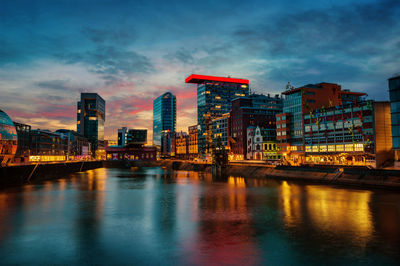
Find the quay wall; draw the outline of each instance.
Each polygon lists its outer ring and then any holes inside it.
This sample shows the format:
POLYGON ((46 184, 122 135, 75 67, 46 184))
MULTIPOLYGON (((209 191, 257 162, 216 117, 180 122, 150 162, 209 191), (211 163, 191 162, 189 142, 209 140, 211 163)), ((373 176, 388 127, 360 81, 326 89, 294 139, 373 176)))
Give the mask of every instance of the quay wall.
MULTIPOLYGON (((365 189, 384 189, 400 191, 400 170, 370 169, 361 167, 355 168, 350 167, 341 169, 329 167, 310 167, 280 166, 240 164, 230 164, 223 171, 225 175, 238 176, 246 178, 271 178, 283 180, 298 181, 310 183, 315 183, 339 186, 348 186, 365 189)), ((167 161, 161 163, 161 166, 175 170, 211 171, 211 165, 202 164, 198 164, 190 162, 175 162, 167 161)))
MULTIPOLYGON (((331 185, 350 186, 368 189, 375 188, 395 190, 400 191, 400 170, 395 170, 356 168, 345 168, 341 169, 329 167, 309 167, 279 166, 256 164, 255 165, 247 164, 233 163, 224 168, 223 174, 229 176, 238 176, 246 178, 271 178, 283 180, 299 181, 311 183, 318 183, 331 185)), ((70 173, 89 170, 103 167, 110 168, 153 167, 157 166, 172 170, 201 171, 211 172, 212 168, 211 164, 199 163, 186 161, 165 160, 161 161, 100 161, 82 162, 57 163, 32 165, 25 165, 4 167, 0 168, 0 188, 13 185, 20 185, 29 182, 60 177, 70 173)))
POLYGON ((74 162, 52 163, 45 164, 45 163, 12 166, 4 167, 0 167, 0 189, 4 187, 16 185, 21 185, 26 183, 35 181, 48 179, 53 178, 57 178, 61 176, 65 176, 67 174, 94 169, 102 167, 102 161, 86 161, 84 162, 74 162))

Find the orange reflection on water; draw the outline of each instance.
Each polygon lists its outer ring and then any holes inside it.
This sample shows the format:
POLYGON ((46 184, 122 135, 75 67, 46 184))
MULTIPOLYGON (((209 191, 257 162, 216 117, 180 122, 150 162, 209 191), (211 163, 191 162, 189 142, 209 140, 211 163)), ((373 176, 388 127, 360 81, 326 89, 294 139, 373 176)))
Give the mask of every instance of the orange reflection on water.
POLYGON ((281 190, 280 191, 282 200, 281 201, 283 209, 285 216, 285 221, 287 226, 293 226, 300 222, 302 218, 301 211, 300 200, 299 195, 300 197, 301 193, 299 186, 294 185, 290 185, 285 181, 283 181, 281 186, 281 190))
POLYGON ((245 179, 242 177, 234 177, 230 176, 228 179, 228 184, 231 186, 243 188, 247 187, 246 186, 245 179))
POLYGON ((307 207, 309 216, 316 226, 323 230, 335 231, 336 233, 345 235, 365 245, 372 236, 373 230, 373 225, 369 203, 371 195, 371 191, 354 191, 342 189, 338 189, 321 186, 306 186, 307 200, 307 207))
POLYGON ((339 237, 350 239, 360 246, 365 246, 372 237, 374 229, 371 212, 369 205, 371 195, 371 191, 356 191, 345 189, 341 189, 323 186, 301 186, 283 181, 280 188, 281 204, 284 214, 284 220, 287 227, 298 226, 306 221, 310 221, 314 228, 323 232, 332 232, 339 237))

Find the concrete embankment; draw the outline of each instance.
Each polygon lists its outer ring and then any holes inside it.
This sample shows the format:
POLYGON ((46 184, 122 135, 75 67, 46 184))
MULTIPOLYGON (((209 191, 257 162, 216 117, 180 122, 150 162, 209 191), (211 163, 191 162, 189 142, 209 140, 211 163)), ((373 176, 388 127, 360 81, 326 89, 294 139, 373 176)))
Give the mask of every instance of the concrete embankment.
MULTIPOLYGON (((396 170, 380 170, 360 168, 346 168, 340 169, 328 167, 311 167, 273 166, 258 164, 259 165, 243 164, 231 164, 225 168, 224 174, 230 176, 238 176, 248 178, 273 178, 283 180, 301 181, 311 183, 319 183, 333 185, 351 186, 368 189, 373 188, 387 189, 400 191, 400 171, 396 170)), ((178 161, 167 160, 163 161, 150 162, 124 161, 108 161, 82 162, 57 163, 47 164, 13 166, 0 168, 0 188, 6 186, 23 184, 29 181, 34 181, 60 177, 70 173, 89 170, 102 167, 111 168, 150 167, 161 167, 173 170, 200 171, 211 172, 211 165, 207 164, 184 161, 178 161)))
POLYGON ((61 177, 71 173, 89 170, 103 167, 101 161, 90 161, 88 162, 78 162, 39 164, 20 165, 16 166, 0 167, 0 188, 8 186, 19 185, 23 184, 27 182, 42 180, 53 178, 61 177))
MULTIPOLYGON (((345 186, 349 186, 369 189, 374 188, 395 190, 400 191, 400 171, 396 170, 373 169, 359 168, 345 168, 341 169, 329 167, 315 167, 271 166, 265 165, 233 164, 226 167, 224 173, 227 175, 238 176, 248 178, 271 178, 285 180, 301 181, 305 182, 345 186)), ((211 171, 211 165, 191 163, 179 161, 177 162, 167 161, 158 164, 164 167, 177 170, 211 171)))

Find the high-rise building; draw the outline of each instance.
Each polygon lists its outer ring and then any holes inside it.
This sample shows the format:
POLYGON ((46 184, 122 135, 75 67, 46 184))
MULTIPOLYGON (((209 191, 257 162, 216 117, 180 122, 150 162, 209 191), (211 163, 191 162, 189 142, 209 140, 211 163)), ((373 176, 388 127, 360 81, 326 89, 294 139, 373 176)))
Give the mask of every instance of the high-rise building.
POLYGON ((198 136, 199 154, 208 154, 211 152, 212 142, 212 127, 211 122, 213 119, 231 111, 232 105, 232 100, 239 97, 247 96, 249 92, 249 81, 245 79, 230 78, 199 75, 194 74, 186 78, 185 82, 197 84, 197 117, 199 128, 198 136))
POLYGON ((174 132, 176 129, 176 97, 170 92, 166 92, 154 100, 153 105, 153 145, 160 147, 162 146, 162 133, 165 131, 169 131, 174 132))
POLYGON ((104 134, 105 112, 105 100, 101 96, 96 93, 81 93, 81 100, 77 104, 77 132, 87 138, 91 144, 92 155, 98 150, 104 150, 104 134))
POLYGON ((230 132, 231 142, 232 160, 242 160, 247 158, 247 128, 250 126, 259 127, 265 135, 265 139, 273 141, 276 136, 276 126, 275 124, 276 120, 275 115, 282 112, 282 98, 277 95, 273 96, 269 95, 253 94, 246 97, 235 99, 232 104, 232 109, 230 116, 231 123, 230 124, 231 129, 230 132))
POLYGON ((391 115, 392 131, 393 147, 395 154, 395 162, 396 166, 400 166, 400 74, 388 79, 389 86, 389 90, 391 106, 391 115))

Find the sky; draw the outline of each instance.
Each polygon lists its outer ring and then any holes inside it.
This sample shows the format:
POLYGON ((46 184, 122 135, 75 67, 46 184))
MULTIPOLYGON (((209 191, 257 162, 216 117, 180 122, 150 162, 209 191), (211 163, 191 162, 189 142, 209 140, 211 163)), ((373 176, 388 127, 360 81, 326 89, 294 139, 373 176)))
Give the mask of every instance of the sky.
POLYGON ((76 104, 82 92, 96 92, 106 100, 105 138, 117 140, 117 128, 147 128, 150 142, 152 135, 152 105, 155 98, 169 90, 177 96, 177 130, 187 131, 187 127, 197 123, 196 84, 184 84, 184 79, 192 73, 250 79, 251 90, 258 93, 281 93, 288 82, 297 87, 312 83, 329 82, 340 84, 343 89, 366 92, 372 100, 388 100, 387 79, 400 71, 400 0, 366 0, 362 1, 346 0, 295 0, 199 1, 150 0, 140 1, 95 0, 79 1, 68 0, 36 1, 2 0, 0 7, 0 107, 15 121, 30 124, 34 128, 55 130, 63 128, 76 130, 76 104))

